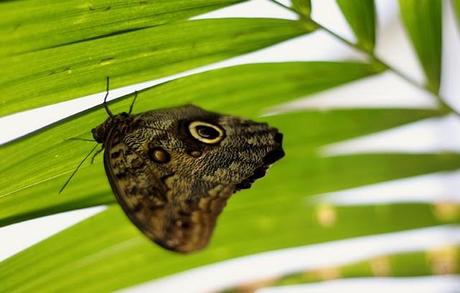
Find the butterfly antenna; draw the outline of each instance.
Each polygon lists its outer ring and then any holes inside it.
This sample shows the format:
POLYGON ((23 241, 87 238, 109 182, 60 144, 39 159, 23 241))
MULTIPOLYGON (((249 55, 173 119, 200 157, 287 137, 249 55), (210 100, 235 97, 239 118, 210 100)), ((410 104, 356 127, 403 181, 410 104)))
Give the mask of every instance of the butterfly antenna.
POLYGON ((94 151, 98 145, 97 143, 85 157, 78 165, 70 176, 62 187, 59 191, 58 193, 60 194, 66 187, 77 172, 83 164, 89 157, 94 151))
POLYGON ((106 80, 106 93, 104 98, 103 105, 107 113, 110 117, 113 117, 113 115, 108 106, 107 102, 107 98, 109 94, 109 78, 107 75, 106 80))
POLYGON ((128 114, 131 114, 135 103, 138 95, 138 91, 135 91, 134 93, 134 97, 132 102, 130 106, 128 114))

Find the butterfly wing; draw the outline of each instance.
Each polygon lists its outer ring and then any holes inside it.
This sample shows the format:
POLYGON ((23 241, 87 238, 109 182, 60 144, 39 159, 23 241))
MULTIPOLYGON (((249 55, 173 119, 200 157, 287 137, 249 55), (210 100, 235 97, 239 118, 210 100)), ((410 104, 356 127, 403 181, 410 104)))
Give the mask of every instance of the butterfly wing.
POLYGON ((149 238, 166 249, 179 252, 189 252, 201 249, 208 243, 215 225, 217 217, 225 205, 227 200, 234 191, 234 186, 228 185, 205 183, 200 183, 185 179, 176 174, 170 172, 168 168, 163 168, 145 156, 146 151, 140 151, 129 147, 115 132, 108 140, 104 155, 105 170, 114 193, 123 210, 132 222, 149 238))
POLYGON ((281 145, 282 135, 275 129, 265 124, 210 112, 191 105, 157 111, 146 112, 135 116, 122 116, 123 122, 111 118, 94 132, 98 138, 106 137, 105 142, 104 164, 112 189, 124 211, 133 223, 148 237, 166 249, 181 252, 191 252, 205 247, 209 241, 218 217, 230 196, 237 190, 249 188, 256 179, 264 176, 268 167, 284 155, 281 145), (108 128, 111 133, 106 135, 108 128))

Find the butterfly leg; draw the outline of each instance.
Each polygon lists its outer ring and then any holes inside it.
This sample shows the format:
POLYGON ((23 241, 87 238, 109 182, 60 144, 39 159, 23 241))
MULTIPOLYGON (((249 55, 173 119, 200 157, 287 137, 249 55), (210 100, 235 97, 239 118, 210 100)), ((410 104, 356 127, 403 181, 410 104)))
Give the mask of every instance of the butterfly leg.
POLYGON ((91 159, 91 164, 93 164, 96 156, 104 150, 103 146, 101 149, 97 150, 94 154, 91 159))
POLYGON ((130 106, 128 114, 131 114, 135 103, 138 95, 138 93, 136 90, 134 93, 134 97, 132 102, 130 106))
POLYGON ((113 115, 109 108, 108 109, 107 98, 109 94, 109 78, 107 75, 106 80, 106 92, 103 103, 103 107, 104 107, 107 113, 110 117, 113 117, 113 115))

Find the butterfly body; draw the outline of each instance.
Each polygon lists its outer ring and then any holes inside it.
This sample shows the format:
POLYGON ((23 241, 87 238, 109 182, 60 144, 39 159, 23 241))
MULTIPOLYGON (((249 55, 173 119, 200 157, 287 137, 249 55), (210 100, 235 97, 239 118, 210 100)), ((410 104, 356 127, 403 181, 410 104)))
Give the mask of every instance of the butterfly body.
POLYGON ((209 241, 218 217, 230 196, 238 190, 250 187, 252 182, 258 178, 263 177, 268 166, 284 155, 281 144, 282 136, 277 130, 265 124, 230 116, 209 112, 192 105, 146 112, 133 115, 125 113, 112 116, 92 131, 96 141, 103 144, 105 170, 118 201, 129 218, 147 237, 167 249, 179 252, 189 252, 201 249, 206 246, 209 241))

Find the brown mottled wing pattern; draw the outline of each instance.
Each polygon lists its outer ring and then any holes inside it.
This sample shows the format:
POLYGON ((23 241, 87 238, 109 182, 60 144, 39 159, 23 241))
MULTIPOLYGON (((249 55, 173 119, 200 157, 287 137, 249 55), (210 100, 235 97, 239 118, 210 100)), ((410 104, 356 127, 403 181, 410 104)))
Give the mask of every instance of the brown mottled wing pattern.
POLYGON ((179 252, 191 252, 205 247, 209 241, 218 217, 230 196, 239 189, 249 188, 256 179, 264 176, 268 166, 283 156, 281 145, 281 133, 265 124, 209 112, 191 105, 157 111, 148 112, 133 116, 121 114, 111 118, 92 131, 97 141, 103 141, 105 149, 104 158, 105 169, 116 198, 131 221, 150 239, 167 249, 179 252))
POLYGON ((180 184, 182 179, 173 174, 167 175, 162 178, 154 171, 155 166, 140 154, 132 150, 124 143, 113 138, 106 147, 104 158, 106 172, 117 199, 124 211, 133 223, 147 236, 161 246, 170 250, 181 252, 188 252, 203 248, 208 242, 213 230, 217 217, 225 205, 227 200, 234 191, 234 187, 221 185, 214 186, 196 200, 189 200, 184 204, 178 202, 179 197, 174 190, 180 184))

